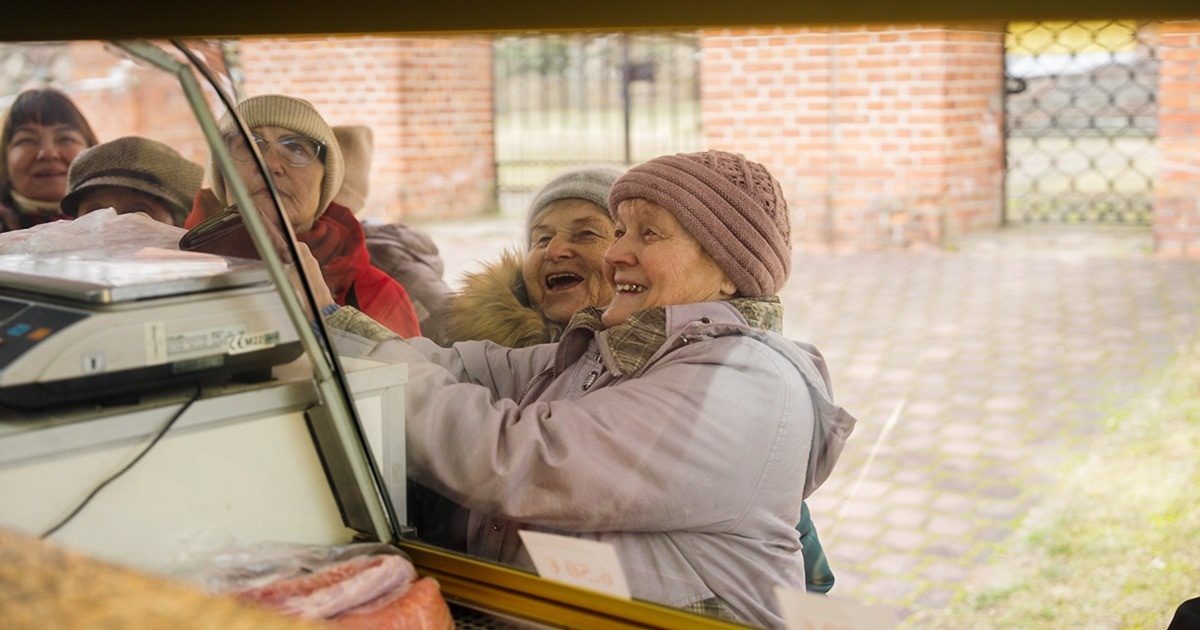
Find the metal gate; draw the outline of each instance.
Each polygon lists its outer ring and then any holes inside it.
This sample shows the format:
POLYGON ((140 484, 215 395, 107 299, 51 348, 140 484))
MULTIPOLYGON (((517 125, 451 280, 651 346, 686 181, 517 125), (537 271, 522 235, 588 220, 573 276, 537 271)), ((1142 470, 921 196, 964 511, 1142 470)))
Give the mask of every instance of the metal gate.
POLYGON ((580 33, 498 37, 494 43, 494 110, 498 192, 501 209, 522 213, 530 194, 556 174, 570 166, 606 163, 625 167, 663 154, 701 149, 698 66, 698 39, 694 33, 649 33, 580 33))
POLYGON ((1156 94, 1157 90, 1156 23, 1112 21, 1010 23, 1006 43, 1006 148, 1005 223, 1149 225, 1154 186, 1158 171, 1156 94))

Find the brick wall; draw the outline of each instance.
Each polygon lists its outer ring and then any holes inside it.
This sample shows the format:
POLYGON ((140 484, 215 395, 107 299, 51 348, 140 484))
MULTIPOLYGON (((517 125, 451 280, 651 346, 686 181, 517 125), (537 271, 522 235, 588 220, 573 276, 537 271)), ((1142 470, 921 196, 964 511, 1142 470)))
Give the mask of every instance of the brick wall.
POLYGON ((113 52, 100 42, 73 42, 64 49, 64 62, 52 82, 64 89, 84 114, 101 142, 129 135, 141 135, 161 141, 180 152, 183 156, 200 164, 206 164, 208 148, 175 76, 140 62, 135 62, 122 53, 113 52))
POLYGON ((1200 258, 1200 21, 1166 22, 1162 27, 1159 51, 1160 65, 1158 104, 1160 167, 1156 189, 1152 225, 1156 253, 1170 257, 1200 258))
POLYGON ((247 39, 240 43, 240 62, 247 96, 268 93, 284 93, 310 100, 331 125, 364 124, 372 127, 375 147, 369 183, 370 193, 360 218, 375 217, 390 221, 473 216, 495 211, 495 169, 493 143, 491 49, 490 39, 482 35, 428 38, 368 36, 351 38, 247 39))
MULTIPOLYGON (((1001 225, 1003 189, 1003 24, 712 29, 702 32, 702 117, 706 147, 738 151, 769 166, 781 181, 792 210, 795 243, 803 248, 848 250, 952 246, 957 235, 1001 225)), ((240 59, 248 94, 283 92, 311 99, 332 124, 368 124, 374 129, 376 145, 367 206, 359 215, 394 220, 477 216, 495 211, 491 47, 486 35, 426 38, 376 37, 243 40, 240 59)), ((1160 170, 1155 193, 1153 231, 1158 254, 1200 258, 1200 21, 1168 22, 1161 26, 1159 97, 1160 170)), ((52 79, 71 92, 103 140, 138 133, 165 141, 202 164, 208 155, 173 78, 105 52, 97 42, 76 42, 52 79)))
POLYGON ((982 26, 884 26, 708 30, 702 34, 702 121, 707 147, 737 151, 767 165, 780 181, 793 213, 793 242, 809 248, 874 249, 898 246, 943 246, 965 231, 1000 225, 1002 207, 1003 139, 1003 24, 982 26))

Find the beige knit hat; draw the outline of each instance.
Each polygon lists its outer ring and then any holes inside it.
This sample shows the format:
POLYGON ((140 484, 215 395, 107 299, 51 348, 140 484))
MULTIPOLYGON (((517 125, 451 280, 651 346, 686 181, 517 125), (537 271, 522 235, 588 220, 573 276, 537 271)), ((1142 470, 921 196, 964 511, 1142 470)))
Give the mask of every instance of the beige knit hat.
POLYGON ((774 295, 784 285, 790 272, 790 216, 780 185, 763 165, 748 160, 740 154, 718 151, 662 156, 632 168, 613 185, 609 200, 610 212, 615 212, 620 202, 634 198, 644 199, 668 209, 734 283, 740 296, 751 297, 774 295))
POLYGON ((373 133, 370 127, 363 125, 333 126, 333 132, 341 149, 345 166, 345 173, 341 187, 334 197, 334 201, 356 213, 364 207, 369 191, 369 179, 373 150, 373 133))
POLYGON ((144 137, 128 136, 97 145, 82 151, 72 163, 68 172, 68 194, 60 201, 62 211, 71 216, 77 216, 79 202, 89 189, 101 186, 114 186, 132 189, 149 194, 164 201, 170 209, 176 224, 182 226, 202 183, 204 172, 203 167, 186 159, 172 148, 160 142, 144 137))
POLYGON ((554 177, 539 190, 530 206, 527 216, 526 233, 526 248, 530 246, 531 231, 534 223, 545 208, 554 202, 565 199, 581 199, 592 202, 607 212, 609 211, 609 194, 613 184, 622 173, 619 169, 609 166, 585 166, 566 171, 554 177))
MULTIPOLYGON (((237 110, 251 129, 266 126, 275 126, 288 129, 321 142, 325 147, 325 155, 323 159, 325 170, 316 216, 324 212, 342 185, 345 170, 343 156, 335 135, 329 125, 308 101, 284 95, 271 94, 247 98, 237 105, 237 110)), ((223 177, 214 159, 210 157, 210 171, 213 191, 217 198, 228 202, 223 177)), ((231 115, 227 114, 221 120, 221 132, 226 133, 236 131, 236 125, 231 115)))

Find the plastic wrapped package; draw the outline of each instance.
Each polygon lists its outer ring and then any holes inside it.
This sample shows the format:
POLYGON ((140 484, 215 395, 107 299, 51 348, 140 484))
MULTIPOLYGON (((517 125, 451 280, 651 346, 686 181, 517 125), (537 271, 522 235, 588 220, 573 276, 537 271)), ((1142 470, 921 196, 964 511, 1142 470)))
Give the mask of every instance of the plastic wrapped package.
POLYGON ((175 283, 220 276, 232 270, 257 269, 261 262, 179 250, 178 243, 185 230, 158 222, 140 213, 118 215, 110 208, 89 213, 74 221, 58 221, 0 234, 0 272, 20 278, 52 278, 77 286, 109 287, 170 286, 175 283))
POLYGON ((325 620, 337 626, 352 628, 390 628, 451 629, 455 624, 435 578, 419 577, 411 561, 399 549, 379 543, 356 543, 342 546, 318 546, 267 544, 215 554, 204 567, 183 576, 216 594, 227 594, 249 603, 287 615, 312 620, 325 620))
POLYGON ((92 211, 77 219, 49 222, 24 229, 0 233, 0 254, 35 254, 94 250, 126 254, 145 248, 157 248, 178 250, 178 242, 186 230, 159 222, 142 213, 134 213, 119 215, 111 208, 92 211))

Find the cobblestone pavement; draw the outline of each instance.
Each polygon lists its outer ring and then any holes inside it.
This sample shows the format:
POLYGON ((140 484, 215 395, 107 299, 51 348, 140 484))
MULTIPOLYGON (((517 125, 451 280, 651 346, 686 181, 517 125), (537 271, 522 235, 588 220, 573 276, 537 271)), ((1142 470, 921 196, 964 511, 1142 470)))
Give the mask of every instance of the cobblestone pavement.
MULTIPOLYGON (((973 572, 985 571, 989 557, 1011 536, 1019 519, 1061 478, 1062 466, 1086 450, 1108 415, 1154 383, 1155 376, 1200 330, 1200 261, 1163 260, 1146 254, 1150 244, 1144 231, 1010 231, 974 236, 954 251, 829 254, 796 253, 788 286, 782 291, 788 336, 813 342, 827 355, 837 400, 860 419, 834 475, 808 501, 838 580, 831 596, 891 607, 899 620, 946 605, 973 572)), ((426 226, 444 251, 448 279, 520 238, 520 222, 496 221, 426 226)))

